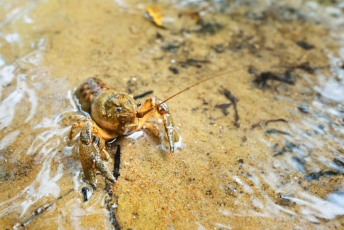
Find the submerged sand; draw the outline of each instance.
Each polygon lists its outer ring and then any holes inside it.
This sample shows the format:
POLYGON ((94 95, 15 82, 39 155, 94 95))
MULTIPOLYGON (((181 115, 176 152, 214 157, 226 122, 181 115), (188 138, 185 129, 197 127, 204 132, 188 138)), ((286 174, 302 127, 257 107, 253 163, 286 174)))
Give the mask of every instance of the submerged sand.
MULTIPOLYGON (((125 229, 279 229, 342 228, 344 209, 343 183, 344 161, 343 136, 344 98, 342 26, 343 16, 340 5, 313 2, 279 1, 266 5, 265 1, 249 1, 239 4, 234 1, 189 3, 181 0, 172 5, 163 2, 116 1, 6 1, 0 4, 0 149, 0 227, 20 229, 23 223, 29 229, 110 229, 116 226, 125 229), (61 114, 77 111, 72 92, 85 78, 97 76, 117 91, 137 95, 153 90, 153 96, 164 99, 200 81, 225 71, 233 71, 196 86, 167 102, 184 146, 171 157, 168 152, 166 139, 160 140, 145 131, 137 139, 121 137, 106 147, 113 156, 117 145, 121 145, 121 159, 119 185, 106 192, 103 178, 98 178, 98 187, 88 202, 84 202, 81 189, 88 185, 82 179, 81 166, 75 146, 78 140, 68 141, 70 125, 60 122, 61 114), (144 17, 147 7, 159 8, 163 17, 163 29, 144 17), (229 90, 236 99, 237 118, 233 100, 226 99, 225 90, 229 90), (201 9, 199 22, 191 16, 201 9), (28 221, 36 210, 36 215, 28 221)), ((113 160, 107 166, 113 168, 113 160)))

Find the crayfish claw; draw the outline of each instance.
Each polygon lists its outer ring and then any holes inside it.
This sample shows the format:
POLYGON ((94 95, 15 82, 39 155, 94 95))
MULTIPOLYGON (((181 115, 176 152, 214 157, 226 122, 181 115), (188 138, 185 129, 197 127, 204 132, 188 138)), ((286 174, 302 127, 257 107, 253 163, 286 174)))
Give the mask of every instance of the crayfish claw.
POLYGON ((96 188, 95 181, 96 183, 96 170, 100 171, 103 177, 112 183, 116 183, 117 181, 115 177, 109 172, 106 166, 102 161, 102 158, 106 160, 110 158, 108 153, 105 149, 105 143, 103 139, 94 135, 93 128, 93 120, 87 120, 82 128, 79 140, 79 153, 80 159, 86 180, 90 183, 93 188, 96 188))

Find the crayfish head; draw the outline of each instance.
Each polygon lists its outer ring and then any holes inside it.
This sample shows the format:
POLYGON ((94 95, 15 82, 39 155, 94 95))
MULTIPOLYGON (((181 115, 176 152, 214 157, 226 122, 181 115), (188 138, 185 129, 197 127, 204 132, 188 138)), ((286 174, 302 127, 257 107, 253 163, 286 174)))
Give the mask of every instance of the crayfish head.
POLYGON ((113 105, 112 111, 113 115, 113 119, 117 120, 120 124, 124 125, 125 124, 132 124, 135 122, 137 110, 137 106, 134 99, 130 96, 126 94, 117 94, 116 96, 111 99, 112 107, 113 105))

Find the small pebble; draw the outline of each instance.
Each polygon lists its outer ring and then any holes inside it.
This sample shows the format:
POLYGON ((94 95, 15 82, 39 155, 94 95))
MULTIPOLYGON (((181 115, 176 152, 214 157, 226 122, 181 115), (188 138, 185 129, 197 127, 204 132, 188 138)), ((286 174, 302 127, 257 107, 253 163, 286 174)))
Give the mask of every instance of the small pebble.
POLYGON ((302 102, 298 108, 299 110, 300 111, 304 113, 309 114, 310 112, 310 110, 307 104, 303 103, 302 102))
POLYGON ((82 189, 82 193, 84 198, 84 202, 87 202, 91 196, 92 194, 92 192, 87 187, 83 187, 82 189))
POLYGON ((169 69, 172 73, 177 74, 179 73, 179 71, 176 67, 170 66, 169 69))

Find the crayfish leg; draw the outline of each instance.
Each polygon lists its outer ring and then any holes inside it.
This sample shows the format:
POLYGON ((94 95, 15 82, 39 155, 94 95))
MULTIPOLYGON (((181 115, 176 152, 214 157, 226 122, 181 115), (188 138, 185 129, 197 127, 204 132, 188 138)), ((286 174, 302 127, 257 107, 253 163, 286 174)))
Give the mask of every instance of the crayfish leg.
POLYGON ((104 159, 108 160, 110 158, 108 153, 105 149, 105 140, 102 138, 94 134, 98 133, 96 124, 91 120, 87 120, 83 125, 80 135, 79 140, 79 155, 82 166, 84 173, 85 179, 91 184, 93 188, 96 188, 96 170, 100 171, 103 177, 108 180, 114 184, 116 182, 116 178, 109 172, 106 166, 102 161, 104 159))
POLYGON ((80 132, 80 128, 84 128, 83 127, 85 123, 85 121, 79 121, 81 122, 77 122, 73 124, 70 131, 69 138, 71 141, 76 135, 76 134, 80 132))
POLYGON ((97 170, 101 172, 102 176, 106 178, 108 180, 114 184, 117 182, 116 178, 114 177, 112 173, 110 173, 105 165, 101 160, 99 156, 97 159, 96 157, 96 163, 95 165, 97 170))
MULTIPOLYGON (((150 112, 145 115, 144 117, 140 118, 140 121, 139 128, 144 127, 152 132, 155 136, 159 136, 159 129, 153 125, 149 123, 147 123, 148 119, 155 115, 160 118, 162 119, 165 130, 168 140, 170 149, 170 153, 173 154, 175 151, 175 147, 174 143, 179 141, 179 136, 175 129, 175 127, 172 116, 171 115, 168 107, 166 103, 162 103, 162 104, 158 106, 150 112)), ((144 111, 156 106, 157 105, 162 102, 161 100, 153 98, 149 98, 151 99, 147 99, 145 103, 140 107, 140 111, 144 111)))
POLYGON ((82 153, 84 152, 80 152, 80 161, 82 165, 83 170, 85 179, 86 179, 93 188, 94 189, 96 189, 96 175, 95 171, 96 163, 95 158, 93 153, 90 155, 86 155, 82 153))
POLYGON ((143 128, 148 130, 150 132, 156 137, 159 137, 160 133, 160 132, 159 128, 151 123, 148 123, 148 122, 144 124, 143 128))

